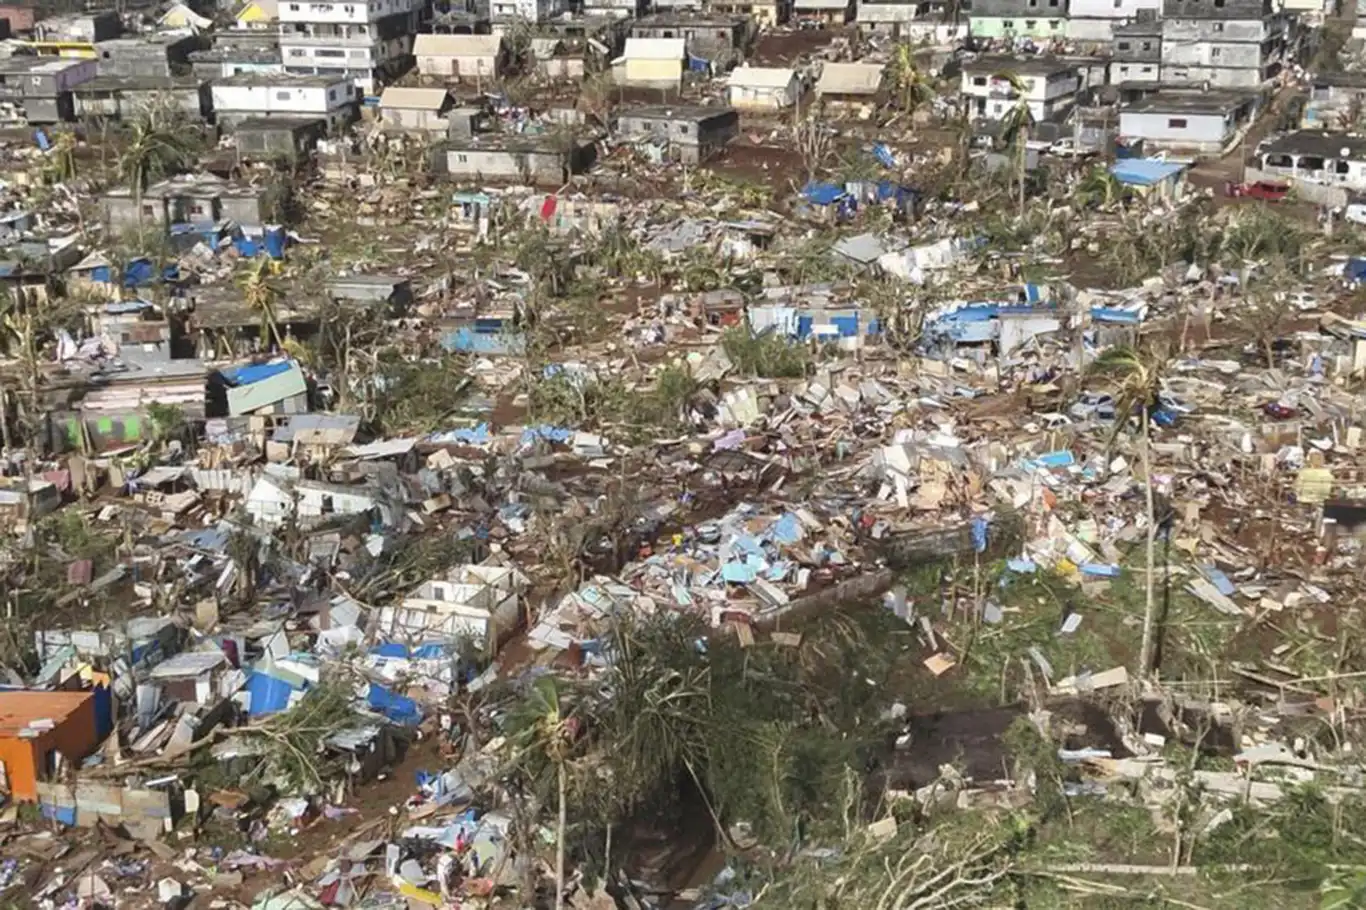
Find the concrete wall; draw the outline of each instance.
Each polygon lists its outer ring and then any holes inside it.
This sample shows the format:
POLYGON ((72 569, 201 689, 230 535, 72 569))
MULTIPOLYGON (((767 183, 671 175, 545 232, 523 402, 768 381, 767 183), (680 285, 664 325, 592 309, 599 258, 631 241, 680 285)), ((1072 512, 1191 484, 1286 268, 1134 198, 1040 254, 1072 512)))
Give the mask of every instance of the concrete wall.
POLYGON ((498 75, 497 59, 491 56, 479 57, 464 57, 437 55, 424 55, 416 57, 416 66, 421 75, 435 77, 450 77, 463 79, 494 78, 498 75))
POLYGON ((555 183, 563 181, 565 172, 564 156, 554 151, 515 151, 488 149, 450 149, 446 156, 447 173, 455 179, 469 179, 480 178, 514 180, 520 181, 528 179, 538 183, 555 183))
POLYGON ((683 71, 683 60, 671 60, 627 59, 622 66, 614 69, 617 81, 622 84, 634 86, 678 89, 683 71))
POLYGON ((1244 180, 1248 182, 1263 180, 1291 183, 1294 188, 1294 193, 1300 198, 1317 205, 1333 207, 1344 207, 1349 203, 1350 193, 1345 187, 1333 186, 1295 178, 1280 169, 1262 170, 1249 166, 1244 171, 1244 180))
POLYGON ((1261 18, 1237 19, 1228 18, 1219 20, 1184 18, 1170 18, 1163 21, 1163 42, 1215 41, 1224 42, 1260 42, 1270 37, 1271 33, 1267 21, 1261 18))
POLYGON ((1069 13, 1069 0, 973 0, 970 11, 971 17, 1028 18, 1056 18, 1065 19, 1069 13))
POLYGON ((1222 114, 1167 113, 1132 112, 1121 111, 1119 133, 1127 137, 1141 137, 1151 143, 1161 146, 1206 151, 1219 151, 1233 135, 1233 129, 1222 114))
POLYGON ((1257 89, 1263 84, 1263 70, 1255 68, 1234 68, 1224 65, 1199 66, 1164 64, 1161 74, 1161 81, 1175 85, 1200 85, 1207 83, 1214 88, 1257 89))
POLYGON ((1025 37, 1047 39, 1065 37, 1067 28, 1067 20, 1063 18, 985 17, 974 13, 971 17, 969 25, 970 34, 974 37, 996 39, 1008 37, 1020 38, 1025 37))

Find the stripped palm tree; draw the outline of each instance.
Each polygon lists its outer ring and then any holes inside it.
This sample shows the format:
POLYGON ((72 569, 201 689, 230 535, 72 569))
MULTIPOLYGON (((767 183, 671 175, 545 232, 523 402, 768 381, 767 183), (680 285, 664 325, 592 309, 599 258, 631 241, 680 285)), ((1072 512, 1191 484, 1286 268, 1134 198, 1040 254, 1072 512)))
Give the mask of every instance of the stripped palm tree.
POLYGON ((555 910, 564 910, 564 876, 567 815, 568 764, 578 729, 578 721, 563 702, 559 685, 555 677, 543 676, 535 680, 525 698, 509 716, 507 730, 515 761, 536 776, 534 769, 547 769, 554 772, 557 796, 556 891, 555 910))
POLYGON ((1021 77, 1014 73, 1007 72, 994 75, 991 80, 1005 82, 1009 86, 1010 96, 1014 103, 1001 122, 1001 137, 1009 148, 1018 155, 1017 164, 1018 198, 1019 214, 1023 216, 1026 199, 1027 147, 1035 121, 1028 102, 1028 89, 1021 77))
POLYGON ((1114 389, 1116 402, 1116 420, 1111 444, 1129 423, 1129 416, 1137 412, 1139 416, 1138 449, 1143 478, 1147 522, 1146 552, 1145 602, 1139 662, 1139 674, 1145 678, 1152 672, 1156 606, 1154 591, 1155 545, 1157 533, 1157 520, 1152 477, 1150 441, 1150 420, 1161 390, 1166 363, 1164 355, 1117 346, 1101 354, 1091 365, 1091 373, 1109 382, 1114 389))

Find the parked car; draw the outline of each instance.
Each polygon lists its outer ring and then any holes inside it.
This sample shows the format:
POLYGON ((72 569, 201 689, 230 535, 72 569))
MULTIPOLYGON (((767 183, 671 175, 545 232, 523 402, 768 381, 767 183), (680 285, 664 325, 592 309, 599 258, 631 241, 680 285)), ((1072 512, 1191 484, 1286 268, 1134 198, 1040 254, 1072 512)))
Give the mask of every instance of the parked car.
POLYGON ((1065 158, 1078 158, 1087 157, 1096 154, 1096 150, 1079 145, 1074 138, 1064 138, 1051 143, 1046 149, 1046 153, 1053 156, 1065 158))
POLYGON ((1290 188, 1288 184, 1282 184, 1269 181, 1258 181, 1250 183, 1226 183, 1226 195, 1233 197, 1243 197, 1275 202, 1283 200, 1287 195, 1290 188))

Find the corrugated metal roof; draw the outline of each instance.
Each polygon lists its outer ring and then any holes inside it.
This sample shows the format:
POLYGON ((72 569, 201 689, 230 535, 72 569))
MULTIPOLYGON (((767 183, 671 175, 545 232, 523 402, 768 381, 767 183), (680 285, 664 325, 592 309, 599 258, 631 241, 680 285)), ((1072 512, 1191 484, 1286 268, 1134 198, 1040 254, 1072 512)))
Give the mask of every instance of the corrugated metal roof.
POLYGON ((438 57, 494 57, 500 53, 503 39, 501 35, 466 35, 420 34, 415 37, 413 51, 415 57, 433 56, 438 57))
POLYGON ((817 87, 818 93, 849 94, 875 94, 882 85, 884 69, 880 64, 838 63, 828 62, 823 67, 817 87))
POLYGON ((166 679, 201 675, 226 664, 228 659, 221 650, 181 652, 153 668, 148 676, 153 679, 166 679))
POLYGON ((380 108, 399 109, 411 109, 437 111, 446 103, 449 93, 445 88, 412 88, 391 86, 384 89, 380 99, 380 108))
POLYGON ((685 38, 647 38, 631 37, 626 40, 623 57, 629 60, 682 60, 685 55, 685 38))
POLYGON ((796 73, 790 68, 756 67, 744 66, 732 71, 728 80, 728 85, 755 88, 771 88, 778 89, 785 88, 791 81, 796 73))

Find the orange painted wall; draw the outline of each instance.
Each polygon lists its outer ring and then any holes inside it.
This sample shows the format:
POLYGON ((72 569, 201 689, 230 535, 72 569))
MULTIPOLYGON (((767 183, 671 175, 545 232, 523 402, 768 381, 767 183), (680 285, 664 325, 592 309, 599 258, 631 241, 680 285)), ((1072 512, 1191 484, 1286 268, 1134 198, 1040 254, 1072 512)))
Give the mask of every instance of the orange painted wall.
POLYGON ((69 763, 78 762, 93 752, 99 745, 93 695, 88 695, 67 717, 52 730, 37 738, 27 739, 16 736, 0 736, 0 761, 4 761, 13 800, 33 802, 37 799, 36 785, 45 768, 45 756, 49 750, 59 750, 69 763))

